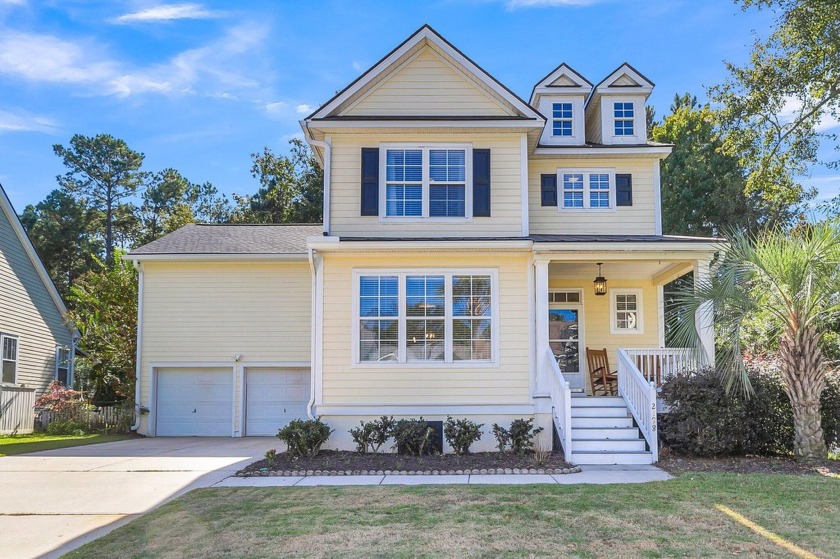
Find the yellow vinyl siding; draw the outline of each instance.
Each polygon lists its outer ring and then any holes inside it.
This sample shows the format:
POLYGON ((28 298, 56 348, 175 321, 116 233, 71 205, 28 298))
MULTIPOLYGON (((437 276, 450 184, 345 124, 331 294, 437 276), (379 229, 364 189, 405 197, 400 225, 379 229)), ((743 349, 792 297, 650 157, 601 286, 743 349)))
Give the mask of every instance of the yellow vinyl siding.
POLYGON ((484 236, 521 236, 521 167, 520 134, 475 134, 441 134, 337 135, 332 138, 331 201, 330 231, 331 235, 348 236, 404 237, 453 236, 479 237, 484 236), (377 216, 361 216, 360 201, 361 151, 362 147, 378 147, 382 143, 470 143, 474 149, 489 148, 491 152, 491 217, 474 217, 470 222, 452 222, 425 220, 413 222, 383 221, 377 216))
POLYGON ((16 382, 37 389, 38 394, 42 393, 54 378, 56 345, 72 347, 72 333, 60 311, 57 307, 36 268, 14 230, 5 212, 0 208, 0 333, 18 336, 18 358, 16 382))
POLYGON ((507 253, 488 255, 458 253, 437 255, 391 254, 326 255, 324 263, 323 398, 323 405, 362 404, 530 404, 528 293, 528 255, 507 253), (372 268, 399 271, 406 268, 463 269, 478 268, 498 270, 499 315, 497 335, 500 341, 499 365, 470 368, 424 368, 420 366, 397 366, 392 369, 375 366, 353 365, 353 295, 349 291, 354 270, 372 268))
MULTIPOLYGON (((242 354, 240 365, 245 368, 250 363, 310 362, 311 314, 311 273, 308 263, 186 262, 144 262, 142 355, 140 391, 142 404, 148 406, 150 402, 151 366, 155 364, 172 364, 229 363, 234 366, 233 354, 242 354)), ((241 399, 241 384, 237 378, 235 382, 235 403, 241 399)))
MULTIPOLYGON (((608 293, 604 296, 596 296, 592 291, 592 281, 564 279, 559 275, 552 275, 549 279, 549 289, 583 289, 583 321, 584 325, 583 345, 580 349, 581 362, 585 367, 585 348, 600 349, 606 348, 611 368, 615 370, 617 366, 617 349, 622 348, 659 348, 659 333, 657 287, 649 280, 625 280, 608 278, 608 293), (642 289, 643 334, 611 334, 611 309, 612 289, 642 289)), ((589 386, 588 371, 585 385, 589 386)))
POLYGON ((430 48, 424 48, 408 60, 397 70, 342 112, 342 116, 481 116, 506 116, 512 113, 503 109, 501 105, 469 78, 430 48))
MULTIPOLYGON (((653 170, 656 160, 652 159, 597 159, 559 158, 532 160, 529 165, 529 179, 530 233, 535 234, 583 234, 650 235, 655 234, 655 216, 653 170), (614 211, 559 210, 555 207, 541 206, 541 174, 556 174, 558 168, 606 168, 615 169, 615 174, 632 174, 632 187, 633 205, 617 207, 614 211)), ((562 186, 558 183, 558 201, 562 202, 562 186)))
POLYGON ((585 135, 587 143, 593 143, 598 144, 602 142, 602 129, 601 106, 600 96, 598 97, 588 109, 585 120, 586 133, 585 135))

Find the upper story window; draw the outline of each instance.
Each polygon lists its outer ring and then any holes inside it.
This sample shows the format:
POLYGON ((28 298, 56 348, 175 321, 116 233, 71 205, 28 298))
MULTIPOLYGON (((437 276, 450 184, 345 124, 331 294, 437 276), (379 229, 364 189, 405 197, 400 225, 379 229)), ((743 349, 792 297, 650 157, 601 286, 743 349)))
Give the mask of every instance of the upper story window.
POLYGON ((572 102, 552 103, 552 132, 553 136, 565 136, 569 137, 573 136, 573 117, 572 102))
POLYGON ((631 102, 614 102, 614 132, 615 136, 631 136, 635 135, 634 128, 634 104, 631 102))
POLYGON ((497 327, 495 272, 479 270, 422 272, 359 272, 357 285, 358 309, 356 320, 356 363, 367 364, 375 363, 394 364, 492 363, 494 359, 497 327))
POLYGON ((467 177, 471 177, 471 147, 463 145, 448 146, 383 146, 384 156, 380 158, 384 166, 382 196, 385 210, 383 218, 471 218, 471 188, 467 177))
POLYGON ((0 335, 0 363, 2 366, 2 383, 16 384, 17 380, 16 376, 17 372, 18 356, 18 338, 10 335, 0 335))
POLYGON ((607 210, 615 207, 615 172, 610 169, 558 169, 558 182, 560 194, 558 207, 562 210, 586 209, 607 210))

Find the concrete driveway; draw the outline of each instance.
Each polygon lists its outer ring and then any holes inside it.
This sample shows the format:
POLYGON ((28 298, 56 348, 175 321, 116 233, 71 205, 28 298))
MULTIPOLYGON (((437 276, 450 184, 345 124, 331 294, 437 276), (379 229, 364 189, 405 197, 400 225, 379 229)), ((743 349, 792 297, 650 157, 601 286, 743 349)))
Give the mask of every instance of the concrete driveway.
POLYGON ((193 488, 210 486, 231 475, 245 465, 263 456, 266 450, 282 444, 275 438, 158 438, 136 439, 0 458, 0 554, 5 558, 56 557, 120 525, 193 488))

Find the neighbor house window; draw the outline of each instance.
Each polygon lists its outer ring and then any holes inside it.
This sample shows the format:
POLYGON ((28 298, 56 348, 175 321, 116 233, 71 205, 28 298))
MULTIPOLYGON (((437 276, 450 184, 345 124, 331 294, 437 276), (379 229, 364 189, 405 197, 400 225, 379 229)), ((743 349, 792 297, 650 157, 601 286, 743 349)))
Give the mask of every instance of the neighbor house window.
POLYGON ((71 350, 67 347, 56 347, 56 366, 55 379, 57 380, 66 386, 70 386, 72 382, 71 373, 71 350))
POLYGON ((611 289, 611 333, 618 334, 626 333, 630 334, 643 332, 642 309, 642 294, 640 289, 611 289))
POLYGON ((468 177, 471 177, 470 150, 468 146, 396 146, 381 148, 385 151, 384 162, 384 218, 462 218, 471 217, 470 188, 468 177))
POLYGON ((18 338, 10 335, 0 335, 0 361, 2 361, 2 383, 16 384, 17 380, 16 376, 17 372, 18 356, 18 338))
POLYGON ((558 169, 558 181, 561 193, 559 200, 559 209, 609 209, 615 207, 615 172, 610 169, 558 169))
POLYGON ((356 363, 391 362, 421 364, 464 362, 492 362, 495 358, 493 346, 496 320, 493 272, 407 272, 375 274, 366 272, 358 274, 358 354, 356 363))
POLYGON ((573 136, 572 119, 572 103, 552 103, 552 132, 554 136, 573 136))
POLYGON ((634 136, 634 107, 632 102, 616 102, 614 105, 614 130, 616 136, 634 136))

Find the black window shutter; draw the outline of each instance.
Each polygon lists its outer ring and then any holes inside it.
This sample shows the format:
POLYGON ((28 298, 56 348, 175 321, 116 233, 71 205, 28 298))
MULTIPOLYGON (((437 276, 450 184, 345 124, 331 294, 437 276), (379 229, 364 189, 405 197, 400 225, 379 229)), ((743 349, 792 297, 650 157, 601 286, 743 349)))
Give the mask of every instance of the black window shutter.
POLYGON ((556 207, 558 205, 557 196, 557 174, 543 174, 541 177, 541 206, 552 206, 556 207))
POLYGON ((361 216, 379 216, 379 148, 361 148, 361 216))
POLYGON ((632 195, 632 176, 629 174, 616 174, 616 206, 633 206, 632 195))
POLYGON ((473 217, 489 217, 491 214, 491 188, 490 149, 473 149, 473 217))

